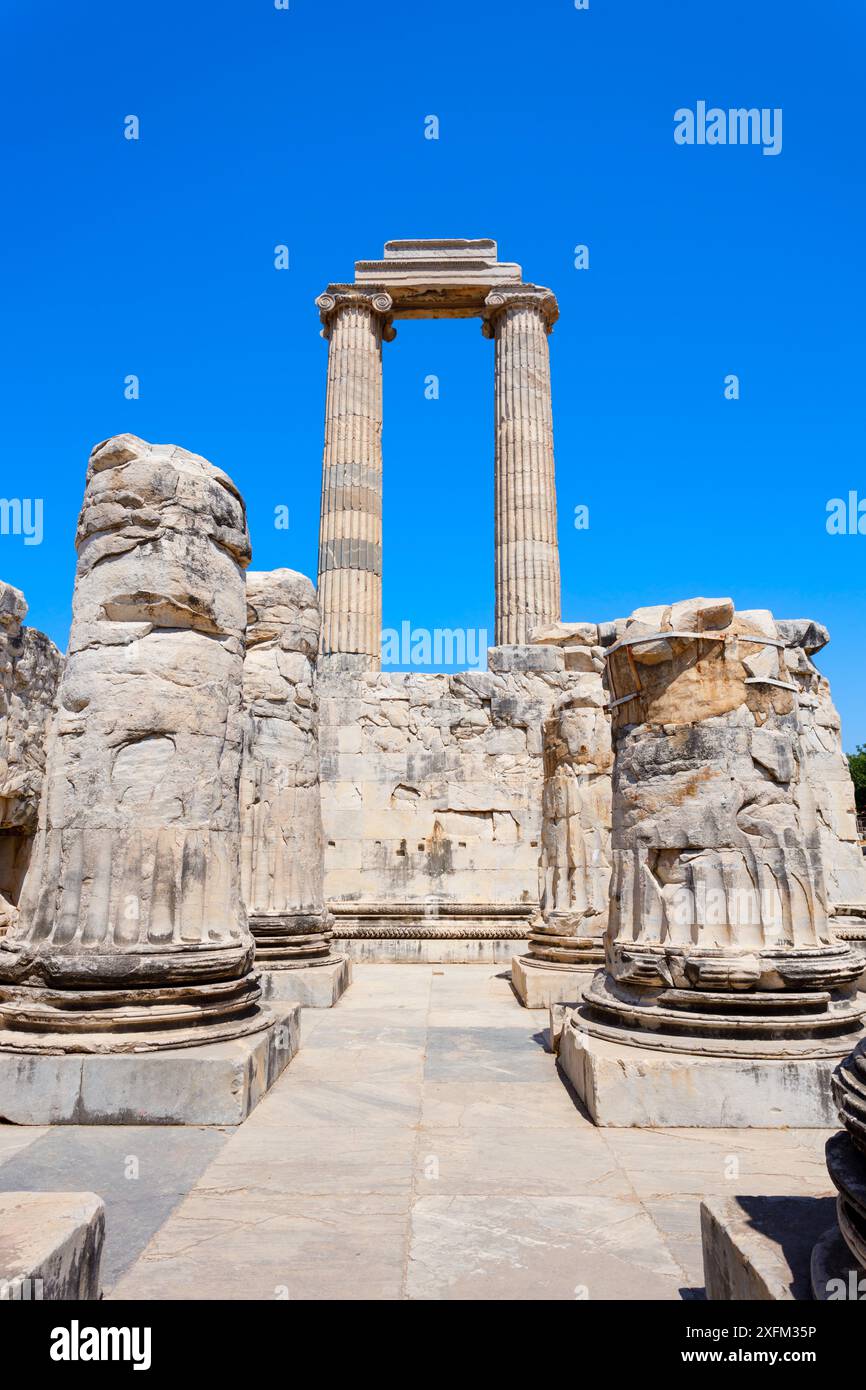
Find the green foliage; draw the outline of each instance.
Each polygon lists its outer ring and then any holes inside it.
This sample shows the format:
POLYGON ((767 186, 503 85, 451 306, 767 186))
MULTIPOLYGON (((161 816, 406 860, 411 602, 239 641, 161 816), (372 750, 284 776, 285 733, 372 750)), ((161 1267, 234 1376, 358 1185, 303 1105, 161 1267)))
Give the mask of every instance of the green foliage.
POLYGON ((855 752, 848 755, 849 766, 854 784, 857 810, 861 814, 866 814, 866 745, 861 744, 857 747, 855 752))

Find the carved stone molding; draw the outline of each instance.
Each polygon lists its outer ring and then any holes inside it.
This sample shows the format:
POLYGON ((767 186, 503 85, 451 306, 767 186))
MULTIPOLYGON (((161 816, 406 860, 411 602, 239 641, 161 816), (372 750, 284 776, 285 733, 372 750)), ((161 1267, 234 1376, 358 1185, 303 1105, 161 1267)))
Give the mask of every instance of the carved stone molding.
POLYGON ((334 316, 345 308, 361 308, 373 315, 381 316, 382 323, 382 339, 390 343, 396 336, 396 330, 393 326, 393 318, 394 304, 391 295, 381 290, 361 290, 348 286, 346 287, 331 287, 316 298, 316 304, 319 309, 322 325, 321 336, 327 340, 330 336, 334 316))
POLYGON ((514 288, 498 288, 487 295, 484 301, 482 332, 487 339, 494 339, 496 332, 496 324, 501 315, 509 310, 527 308, 536 310, 543 318, 546 332, 550 334, 559 315, 558 301, 552 291, 546 288, 532 285, 521 285, 514 288))

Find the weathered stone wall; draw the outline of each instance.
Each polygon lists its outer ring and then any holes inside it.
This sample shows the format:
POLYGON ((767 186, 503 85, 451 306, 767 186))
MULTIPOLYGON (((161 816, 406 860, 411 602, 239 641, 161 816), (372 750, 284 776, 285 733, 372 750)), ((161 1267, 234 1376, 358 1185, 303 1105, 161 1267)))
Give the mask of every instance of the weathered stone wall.
POLYGON ((0 936, 17 920, 17 904, 35 834, 46 759, 46 747, 63 661, 60 652, 44 634, 23 625, 28 608, 22 592, 0 581, 0 936))
POLYGON ((471 932, 522 936, 531 913, 537 908, 543 774, 542 729, 558 698, 578 684, 581 677, 566 670, 563 652, 532 647, 492 648, 489 670, 455 674, 389 673, 323 673, 320 677, 320 749, 325 846, 326 896, 338 919, 368 931, 419 921, 430 931, 471 932))

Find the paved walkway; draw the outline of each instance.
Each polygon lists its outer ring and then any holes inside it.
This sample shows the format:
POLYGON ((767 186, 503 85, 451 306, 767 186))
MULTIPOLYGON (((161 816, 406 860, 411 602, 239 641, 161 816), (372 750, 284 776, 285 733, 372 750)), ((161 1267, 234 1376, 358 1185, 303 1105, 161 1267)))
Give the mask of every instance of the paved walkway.
POLYGON ((113 1298, 237 1299, 668 1299, 702 1296, 698 1203, 703 1195, 825 1194, 829 1186, 823 1159, 824 1131, 597 1131, 582 1114, 545 1047, 546 1014, 521 1009, 502 966, 360 965, 350 990, 332 1011, 305 1011, 303 1048, 269 1095, 240 1130, 62 1127, 39 1131, 0 1125, 0 1189, 91 1189, 106 1200, 109 1232, 103 1269, 106 1295, 113 1298))

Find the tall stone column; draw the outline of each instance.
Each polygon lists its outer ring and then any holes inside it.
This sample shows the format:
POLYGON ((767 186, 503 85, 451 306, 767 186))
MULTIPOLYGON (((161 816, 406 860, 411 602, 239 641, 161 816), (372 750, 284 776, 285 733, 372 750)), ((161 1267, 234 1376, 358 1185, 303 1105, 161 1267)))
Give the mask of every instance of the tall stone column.
POLYGON ((533 630, 558 620, 560 613, 560 582, 548 336, 559 313, 555 297, 549 290, 532 286, 493 290, 485 300, 484 333, 495 340, 495 528, 496 644, 528 644, 533 630))
POLYGON ((599 1124, 821 1126, 833 1121, 828 1082, 833 1066, 859 1036, 866 1004, 854 989, 861 967, 857 953, 833 938, 819 861, 800 813, 798 794, 801 765, 796 686, 789 678, 778 628, 768 611, 735 612, 731 600, 694 600, 636 615, 608 651, 614 755, 611 899, 606 971, 598 973, 563 1034, 562 1062, 599 1124))
POLYGON ((241 781, 242 890, 254 939, 264 996, 326 1008, 339 998, 349 981, 349 960, 332 952, 332 920, 324 901, 324 855, 319 773, 318 702, 315 673, 321 619, 314 586, 304 575, 284 569, 266 573, 250 572, 247 576, 247 647, 244 668, 245 741, 241 781))
POLYGON ((242 690, 246 604, 244 573, 250 554, 243 501, 229 477, 195 454, 123 435, 99 445, 91 455, 76 541, 78 555, 68 658, 62 676, 40 810, 39 827, 14 929, 0 944, 0 1115, 12 1119, 23 1108, 25 1122, 108 1120, 209 1123, 238 1123, 291 1055, 297 1040, 296 1009, 282 1042, 273 1043, 278 1019, 260 1004, 260 988, 252 970, 254 946, 241 899, 238 792, 243 731, 242 690), (186 1048, 176 1071, 149 1071, 142 1053, 186 1048))
POLYGON ((382 528, 382 343, 396 336, 391 323, 392 300, 388 293, 333 287, 316 300, 329 346, 320 531, 318 588, 322 614, 321 655, 325 666, 337 666, 342 669, 379 670, 381 662, 382 528))

